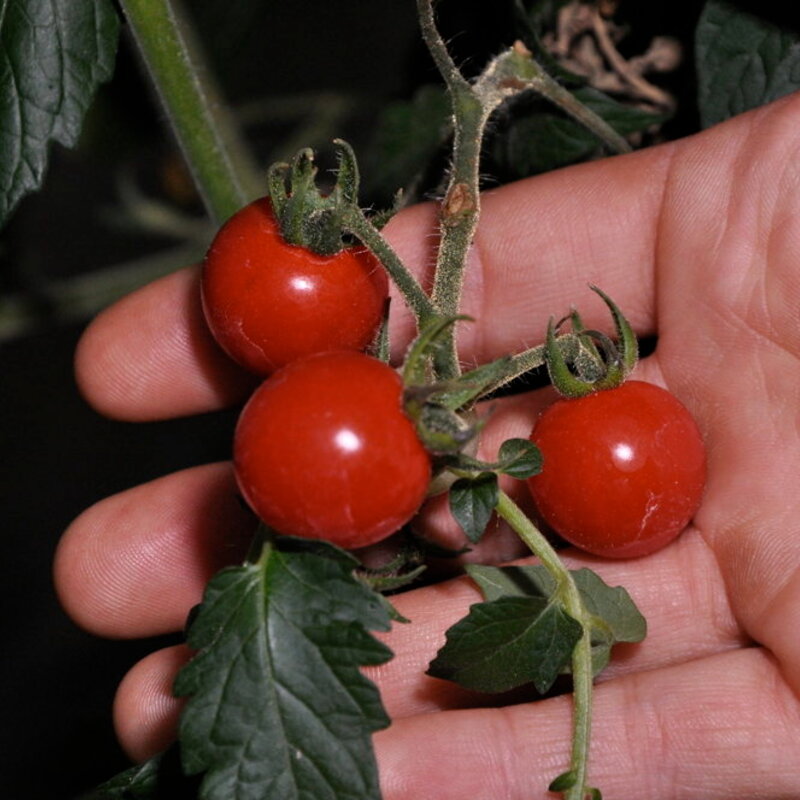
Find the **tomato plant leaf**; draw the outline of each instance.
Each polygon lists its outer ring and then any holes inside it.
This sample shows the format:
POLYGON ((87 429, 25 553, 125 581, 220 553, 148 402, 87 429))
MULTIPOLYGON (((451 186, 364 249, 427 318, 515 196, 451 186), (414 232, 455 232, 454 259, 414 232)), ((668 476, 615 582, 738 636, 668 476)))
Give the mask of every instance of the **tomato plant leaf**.
POLYGON ((119 21, 110 0, 5 0, 0 6, 0 41, 3 57, 0 69, 0 147, 3 157, 0 163, 0 224, 5 221, 22 197, 41 185, 46 167, 50 141, 70 147, 76 143, 85 113, 99 84, 109 79, 113 71, 118 35, 119 21))
POLYGON ((188 644, 200 652, 180 671, 174 687, 176 695, 189 697, 180 725, 181 753, 186 774, 205 773, 201 790, 203 800, 261 800, 266 796, 290 800, 312 797, 322 800, 378 800, 379 791, 370 733, 389 724, 376 687, 360 673, 360 666, 384 663, 392 653, 368 633, 368 629, 388 629, 388 615, 378 596, 354 577, 355 558, 329 545, 282 538, 266 544, 257 562, 221 571, 209 583, 199 612, 189 631, 188 644))
POLYGON ((447 138, 450 112, 450 102, 442 86, 427 85, 419 88, 411 100, 391 104, 383 110, 377 122, 371 144, 362 160, 365 185, 365 193, 377 193, 388 199, 402 186, 410 189, 409 195, 413 198, 416 188, 413 184, 419 182, 426 168, 447 138), (412 176, 412 185, 407 187, 409 176, 412 176))
MULTIPOLYGON (((591 634, 594 672, 599 673, 608 663, 613 645, 619 642, 635 643, 644 640, 647 630, 646 621, 625 588, 620 586, 610 587, 594 572, 585 567, 571 573, 587 610, 592 616, 592 630, 591 634)), ((520 567, 496 567, 480 565, 468 565, 467 572, 476 582, 487 601, 495 600, 504 597, 523 597, 550 598, 555 590, 555 581, 542 565, 532 565, 520 567)))
POLYGON ((165 752, 157 755, 145 762, 126 770, 82 797, 81 800, 196 800, 199 783, 198 779, 185 776, 181 767, 179 753, 176 745, 165 752))
POLYGON ((485 472, 473 478, 463 478, 456 481, 449 490, 449 502, 451 513, 468 538, 473 544, 478 542, 482 537, 498 499, 498 491, 497 476, 490 472, 485 472))
MULTIPOLYGON (((512 179, 533 175, 585 160, 601 150, 601 144, 593 133, 549 104, 534 98, 523 98, 512 105, 512 113, 505 125, 501 126, 490 144, 490 152, 498 167, 512 179)), ((590 87, 582 87, 572 91, 576 98, 597 114, 621 135, 639 132, 665 121, 665 116, 622 104, 605 94, 590 87)))
POLYGON ((536 445, 527 439, 519 438, 512 438, 503 442, 498 453, 498 471, 518 479, 524 479, 537 474, 541 471, 542 463, 541 453, 536 445))
POLYGON ((473 605, 467 616, 450 628, 446 634, 446 642, 428 668, 428 675, 453 681, 466 688, 482 692, 499 693, 530 683, 541 693, 546 692, 568 663, 573 650, 581 635, 581 625, 565 612, 561 604, 540 597, 504 596, 491 601, 473 605))
POLYGON ((695 43, 698 84, 698 103, 703 127, 708 127, 740 113, 772 101, 800 87, 800 29, 781 27, 761 19, 723 0, 709 0, 704 7, 696 28, 695 43))

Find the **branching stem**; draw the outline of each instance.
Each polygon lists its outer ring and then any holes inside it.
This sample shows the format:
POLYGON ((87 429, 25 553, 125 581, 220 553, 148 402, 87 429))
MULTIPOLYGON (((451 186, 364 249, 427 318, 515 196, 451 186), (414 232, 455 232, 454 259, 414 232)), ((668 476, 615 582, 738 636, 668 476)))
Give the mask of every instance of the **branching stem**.
MULTIPOLYGON (((558 83, 536 62, 528 49, 520 42, 493 59, 473 83, 469 83, 458 70, 436 26, 431 0, 417 0, 418 15, 423 38, 448 89, 452 109, 454 137, 452 163, 448 183, 440 209, 440 239, 432 295, 433 305, 441 316, 452 317, 459 313, 467 258, 477 227, 480 210, 480 153, 487 123, 494 110, 509 98, 526 91, 535 91, 552 102, 592 131, 614 152, 626 152, 631 149, 626 140, 558 83)), ((454 328, 449 334, 445 355, 437 364, 438 378, 451 380, 460 374, 454 328)))

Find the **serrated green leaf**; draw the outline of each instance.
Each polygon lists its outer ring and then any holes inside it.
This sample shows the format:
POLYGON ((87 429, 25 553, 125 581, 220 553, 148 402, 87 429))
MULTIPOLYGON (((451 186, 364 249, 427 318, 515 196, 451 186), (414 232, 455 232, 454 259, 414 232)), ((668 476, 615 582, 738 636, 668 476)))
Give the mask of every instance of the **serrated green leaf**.
POLYGON ((467 616, 449 629, 446 634, 446 642, 429 666, 428 674, 453 681, 468 689, 490 693, 504 692, 531 682, 541 694, 546 692, 568 663, 574 648, 581 635, 581 625, 565 613, 561 604, 536 597, 505 597, 473 605, 467 616))
POLYGON ((451 513, 472 544, 479 542, 482 537, 498 499, 498 491, 497 476, 490 472, 484 472, 474 478, 463 478, 456 481, 449 490, 449 502, 451 513))
POLYGON ((542 456, 537 446, 529 440, 520 438, 515 438, 504 441, 501 446, 498 455, 499 471, 517 479, 524 479, 540 473, 542 466, 542 456))
POLYGON ((71 147, 77 141, 84 115, 99 84, 110 78, 113 70, 118 34, 119 22, 110 0, 5 0, 0 6, 0 47, 3 51, 0 66, 0 194, 0 224, 4 223, 21 198, 41 185, 46 167, 50 141, 71 147))
POLYGON ((781 28, 742 10, 734 4, 720 0, 709 0, 704 7, 696 28, 695 43, 698 84, 698 102, 702 126, 708 127, 740 113, 767 103, 800 88, 800 28, 791 29, 781 28))
MULTIPOLYGON (((585 160, 598 152, 601 146, 596 136, 577 122, 543 101, 531 99, 518 103, 506 128, 492 143, 492 152, 497 163, 512 176, 519 178, 541 173, 585 160)), ((592 87, 580 87, 573 92, 576 98, 599 116, 621 135, 642 131, 665 120, 665 116, 622 104, 592 87)))
POLYGON ((259 562, 221 571, 209 582, 200 612, 189 632, 188 646, 200 651, 177 676, 175 694, 190 697, 181 718, 180 739, 184 768, 188 774, 205 773, 201 793, 204 800, 261 800, 265 798, 337 800, 378 800, 379 791, 370 733, 389 724, 376 687, 361 674, 359 667, 384 663, 392 654, 366 631, 389 628, 388 614, 379 597, 354 577, 355 558, 331 546, 315 542, 309 549, 296 540, 281 539, 266 545, 259 562))
MULTIPOLYGON (((593 666, 594 674, 599 673, 608 662, 613 645, 619 642, 635 643, 644 640, 647 630, 646 621, 624 587, 610 587, 594 572, 585 567, 571 573, 587 610, 592 617, 591 633, 593 666)), ((487 601, 505 597, 521 597, 550 598, 555 590, 555 582, 548 571, 540 564, 520 567, 496 567, 480 565, 468 565, 467 572, 476 582, 487 601)))

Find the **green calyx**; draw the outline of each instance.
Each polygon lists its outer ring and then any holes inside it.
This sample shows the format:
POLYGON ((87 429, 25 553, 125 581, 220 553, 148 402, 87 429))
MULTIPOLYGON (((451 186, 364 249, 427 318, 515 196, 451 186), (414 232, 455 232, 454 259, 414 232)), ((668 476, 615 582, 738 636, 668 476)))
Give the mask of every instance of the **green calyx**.
POLYGON ((314 152, 309 148, 304 148, 297 153, 290 163, 278 162, 269 168, 267 179, 269 195, 284 238, 289 243, 307 248, 319 255, 333 255, 344 248, 343 234, 345 217, 358 201, 359 173, 354 153, 350 145, 342 140, 335 140, 339 162, 336 181, 332 190, 327 195, 321 192, 316 181, 318 171, 314 163, 314 152))
POLYGON ((468 414, 458 413, 461 404, 455 405, 447 401, 453 391, 463 392, 463 388, 454 381, 438 380, 437 363, 448 334, 456 322, 471 318, 461 315, 451 317, 432 316, 423 323, 419 334, 410 347, 405 360, 402 373, 405 386, 404 399, 405 412, 414 422, 420 439, 428 451, 434 456, 458 453, 474 439, 480 430, 480 425, 469 420, 468 414))
POLYGON ((623 383, 635 366, 638 359, 638 346, 636 336, 627 320, 618 307, 605 293, 595 286, 589 287, 599 295, 609 309, 613 318, 617 335, 616 342, 600 331, 585 329, 577 312, 573 310, 570 315, 556 324, 552 318, 548 324, 544 356, 549 375, 554 388, 564 396, 574 398, 581 397, 597 391, 615 388, 623 383), (557 338, 558 329, 569 319, 574 335, 574 345, 569 348, 562 347, 557 338))

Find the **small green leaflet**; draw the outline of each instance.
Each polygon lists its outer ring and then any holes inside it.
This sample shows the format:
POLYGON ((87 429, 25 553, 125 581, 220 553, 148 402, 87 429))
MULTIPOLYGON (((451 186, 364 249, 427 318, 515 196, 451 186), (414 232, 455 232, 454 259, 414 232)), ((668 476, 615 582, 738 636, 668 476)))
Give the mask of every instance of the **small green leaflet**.
POLYGON ((4 223, 21 198, 41 185, 47 162, 47 151, 51 140, 70 147, 77 142, 84 115, 99 84, 109 79, 113 71, 118 35, 119 21, 110 0, 4 0, 0 6, 0 46, 3 56, 0 68, 0 151, 3 155, 0 165, 0 224, 4 223))
POLYGON ((200 794, 204 800, 377 800, 380 796, 370 733, 389 724, 376 688, 359 670, 360 666, 383 664, 392 654, 367 631, 389 629, 388 613, 377 595, 352 575, 357 562, 348 554, 328 545, 281 538, 266 544, 258 562, 221 571, 210 581, 201 607, 189 631, 188 644, 200 652, 182 669, 175 683, 175 694, 190 697, 181 719, 180 740, 184 770, 189 774, 205 773, 200 794))
POLYGON ((473 605, 467 616, 447 631, 446 642, 428 668, 428 675, 453 681, 466 688, 482 692, 499 693, 530 683, 541 693, 546 692, 568 663, 572 652, 581 635, 581 625, 564 612, 561 604, 538 597, 505 597, 473 605))
POLYGON ((494 472, 508 475, 517 479, 525 479, 541 472, 542 462, 541 453, 536 445, 527 439, 519 438, 513 438, 504 441, 499 450, 497 461, 492 463, 479 460, 464 453, 458 453, 448 459, 447 464, 456 469, 485 472, 494 472))
POLYGON ((180 764, 178 751, 175 745, 169 750, 127 770, 105 783, 87 795, 83 796, 80 800, 196 800, 199 781, 195 778, 184 777, 180 764))
POLYGON ((482 537, 498 499, 498 489, 497 476, 491 472, 484 472, 474 478, 463 478, 456 481, 449 490, 449 503, 451 512, 471 543, 477 543, 482 537))
POLYGON ((518 479, 524 479, 540 473, 542 465, 542 457, 538 448, 530 440, 519 438, 512 438, 503 442, 498 453, 498 471, 518 479))
POLYGON ((722 0, 708 0, 704 7, 696 28, 695 45, 698 80, 698 101, 702 126, 708 127, 740 113, 767 103, 800 88, 800 28, 795 24, 794 30, 772 24, 740 9, 733 3, 722 0))
MULTIPOLYGON (((644 640, 647 630, 646 621, 624 587, 610 587, 593 571, 584 568, 570 571, 587 610, 592 616, 592 646, 594 674, 598 673, 607 665, 613 645, 618 642, 634 643, 644 640)), ((466 568, 469 574, 478 585, 487 601, 508 597, 531 597, 550 598, 555 588, 555 583, 549 572, 541 565, 518 567, 494 567, 479 565, 471 565, 466 568)))

